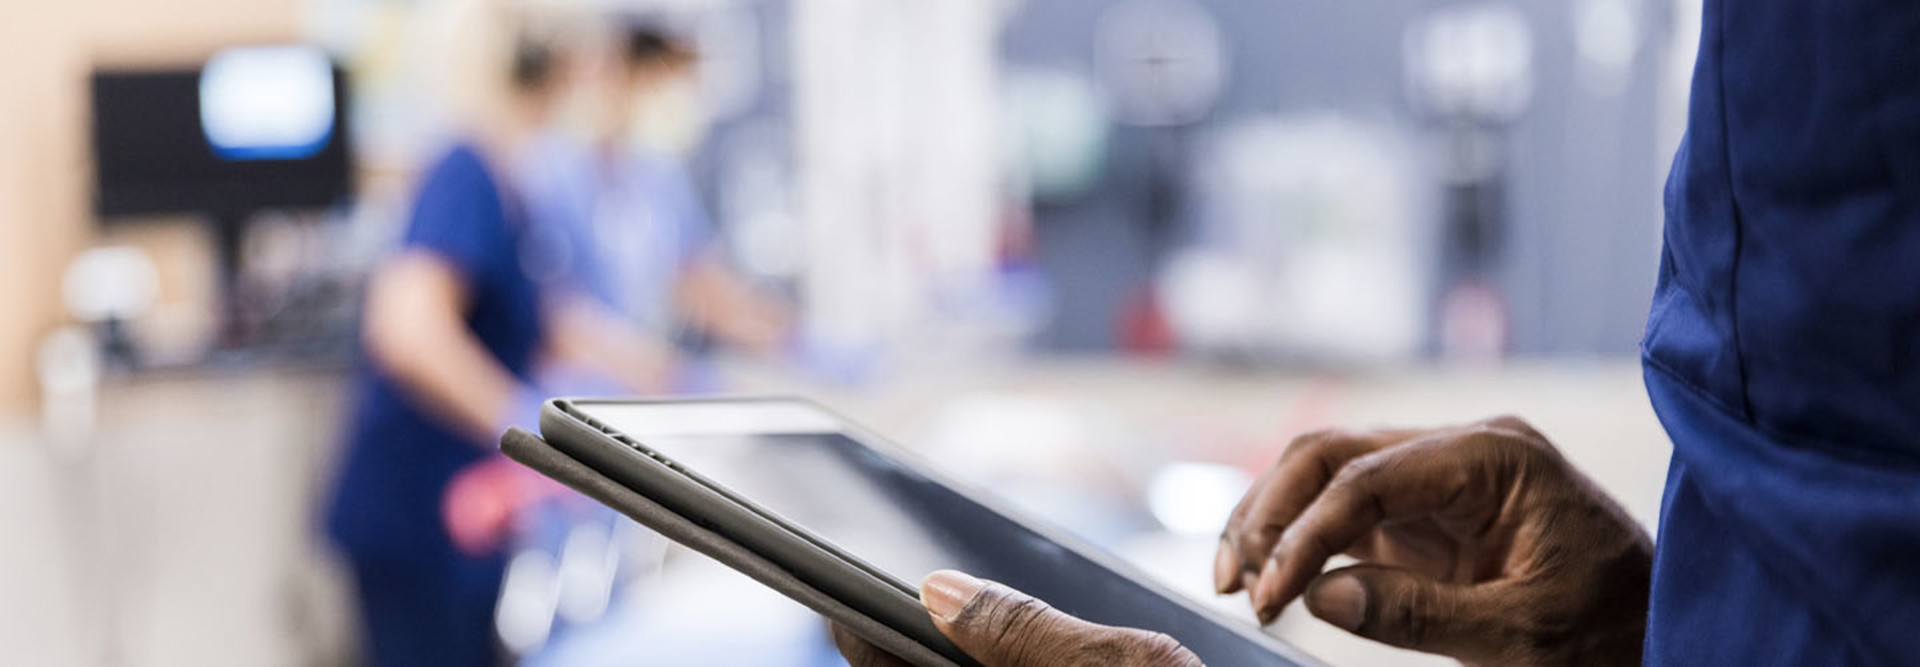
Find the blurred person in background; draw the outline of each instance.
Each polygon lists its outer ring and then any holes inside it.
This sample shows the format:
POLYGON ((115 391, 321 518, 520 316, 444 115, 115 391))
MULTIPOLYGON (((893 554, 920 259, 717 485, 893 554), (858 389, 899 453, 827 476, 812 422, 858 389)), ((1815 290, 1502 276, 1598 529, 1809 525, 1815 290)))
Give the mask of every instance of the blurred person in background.
POLYGON ((328 531, 353 571, 366 641, 364 657, 369 665, 497 665, 492 616, 505 565, 500 543, 517 509, 548 489, 494 453, 498 435, 511 425, 534 427, 545 392, 535 383, 543 366, 591 366, 630 392, 657 392, 671 372, 671 356, 662 346, 573 299, 555 297, 566 268, 560 233, 528 215, 524 197, 505 176, 525 155, 567 89, 569 66, 550 44, 516 20, 512 8, 482 1, 462 3, 461 56, 451 61, 448 78, 466 77, 461 139, 423 173, 399 249, 377 267, 368 285, 362 335, 364 349, 345 458, 327 520, 328 531))
MULTIPOLYGON (((1484 665, 1913 665, 1920 647, 1920 428, 1920 5, 1907 0, 1828 2, 1706 0, 1685 139, 1674 160, 1666 194, 1665 252, 1641 350, 1647 392, 1674 446, 1661 511, 1658 550, 1635 522, 1524 421, 1506 417, 1452 428, 1311 434, 1297 439, 1253 486, 1228 520, 1213 568, 1218 593, 1246 591, 1263 625, 1297 598, 1317 617, 1362 637, 1484 665), (1342 553, 1361 562, 1323 572, 1330 558, 1342 553)), ((1088 623, 1009 588, 956 572, 938 572, 924 582, 921 595, 937 627, 988 667, 1056 665, 1198 665, 1196 657, 1166 635, 1088 623)), ((860 667, 899 662, 836 627, 843 654, 860 667)))
MULTIPOLYGON (((791 318, 784 304, 761 293, 729 267, 684 159, 704 138, 706 120, 699 101, 697 54, 691 42, 659 21, 629 17, 619 21, 610 44, 587 47, 579 51, 583 75, 556 122, 516 171, 528 195, 530 213, 542 226, 564 231, 570 258, 569 296, 589 301, 574 310, 618 317, 619 323, 666 346, 718 341, 755 354, 775 352, 787 336, 791 318)), ((701 377, 694 363, 683 363, 672 388, 681 391, 713 390, 714 381, 701 377)))

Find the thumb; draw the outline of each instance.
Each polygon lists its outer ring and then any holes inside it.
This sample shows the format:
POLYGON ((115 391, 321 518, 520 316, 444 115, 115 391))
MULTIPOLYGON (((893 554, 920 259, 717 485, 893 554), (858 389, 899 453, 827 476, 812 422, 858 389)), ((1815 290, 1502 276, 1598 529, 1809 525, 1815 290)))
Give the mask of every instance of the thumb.
POLYGON ((1357 635, 1394 646, 1470 660, 1501 652, 1504 640, 1499 614, 1504 608, 1488 587, 1444 583, 1406 570, 1375 565, 1357 565, 1325 573, 1312 583, 1303 599, 1311 614, 1357 635))
POLYGON ((988 667, 1034 667, 1063 665, 1156 666, 1199 666, 1199 660, 1165 634, 1093 624, 1057 610, 1044 602, 1000 584, 981 580, 960 572, 943 570, 930 575, 922 584, 922 598, 937 627, 960 649, 988 667))

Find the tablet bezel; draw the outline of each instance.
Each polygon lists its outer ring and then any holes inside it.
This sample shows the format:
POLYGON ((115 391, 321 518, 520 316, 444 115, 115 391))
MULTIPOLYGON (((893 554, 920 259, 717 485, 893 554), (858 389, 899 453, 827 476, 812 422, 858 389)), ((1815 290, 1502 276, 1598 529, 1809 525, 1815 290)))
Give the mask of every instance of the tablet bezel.
POLYGON ((660 399, 612 399, 566 398, 549 401, 543 410, 541 428, 550 444, 611 478, 787 569, 801 579, 961 665, 977 664, 939 633, 922 607, 915 587, 671 459, 629 435, 614 430, 585 412, 593 404, 698 405, 761 403, 783 403, 803 406, 830 418, 840 434, 1017 525, 1139 585, 1158 597, 1207 619, 1295 664, 1314 665, 1319 662, 1282 642, 1227 618, 1173 591, 1128 564, 1058 528, 1046 524, 940 472, 912 452, 811 400, 788 396, 731 396, 723 397, 660 399))
POLYGON ((874 567, 766 509, 743 498, 634 439, 607 426, 575 407, 576 403, 611 403, 688 404, 697 401, 612 401, 556 399, 544 406, 541 421, 542 436, 555 448, 676 513, 756 553, 794 574, 797 578, 963 666, 979 665, 935 629, 918 597, 917 589, 874 567))

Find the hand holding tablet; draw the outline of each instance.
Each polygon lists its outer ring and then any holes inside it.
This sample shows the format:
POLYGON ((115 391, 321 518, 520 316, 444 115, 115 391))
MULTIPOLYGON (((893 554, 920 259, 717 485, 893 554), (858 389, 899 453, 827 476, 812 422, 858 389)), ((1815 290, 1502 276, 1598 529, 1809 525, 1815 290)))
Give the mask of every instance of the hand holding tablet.
MULTIPOLYGON (((678 401, 555 401, 542 416, 544 440, 518 430, 502 440, 508 455, 797 600, 833 621, 835 642, 854 665, 977 665, 1281 665, 1314 664, 1310 658, 1241 622, 1220 618, 1166 591, 1114 559, 946 480, 911 457, 810 404, 790 400, 678 401)), ((1299 437, 1244 497, 1223 534, 1215 575, 1221 593, 1247 589, 1262 623, 1303 592, 1312 613, 1362 637, 1478 663, 1613 664, 1636 662, 1644 629, 1651 542, 1635 523, 1524 421, 1504 417, 1457 428, 1371 432, 1325 432, 1299 437), (1339 552, 1367 562, 1322 574, 1327 559, 1339 552)))
MULTIPOLYGON (((1318 664, 1311 658, 1259 632, 1252 624, 1219 616, 1163 588, 1110 556, 958 485, 906 453, 815 406, 798 400, 643 401, 560 400, 547 404, 539 437, 515 429, 501 441, 505 454, 810 607, 852 634, 910 664, 942 667, 982 663, 949 638, 921 600, 918 582, 937 570, 959 570, 1045 601, 1060 613, 1121 633, 1166 634, 1215 667, 1318 664)), ((997 593, 980 601, 1011 599, 997 593)))

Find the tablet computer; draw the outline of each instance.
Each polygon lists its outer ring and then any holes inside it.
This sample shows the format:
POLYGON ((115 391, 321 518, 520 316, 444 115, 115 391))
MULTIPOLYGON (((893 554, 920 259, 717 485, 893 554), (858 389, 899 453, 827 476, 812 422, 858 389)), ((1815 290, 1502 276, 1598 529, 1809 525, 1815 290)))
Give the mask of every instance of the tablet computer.
POLYGON ((558 399, 543 407, 540 438, 516 430, 502 441, 511 456, 626 513, 642 523, 748 574, 910 661, 931 666, 976 664, 939 634, 919 600, 917 582, 935 569, 958 569, 1017 588, 1088 621, 1166 632, 1214 667, 1309 665, 1317 662, 1246 623, 1230 621, 1162 587, 1110 555, 948 479, 908 453, 816 405, 794 398, 651 400, 558 399))

